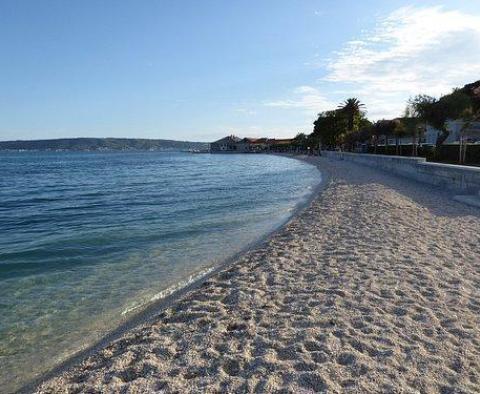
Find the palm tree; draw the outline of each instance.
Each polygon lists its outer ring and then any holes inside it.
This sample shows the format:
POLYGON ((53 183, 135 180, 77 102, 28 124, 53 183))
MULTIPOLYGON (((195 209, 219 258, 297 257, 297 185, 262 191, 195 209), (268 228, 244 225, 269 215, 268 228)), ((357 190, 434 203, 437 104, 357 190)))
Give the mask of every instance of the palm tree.
POLYGON ((366 106, 360 102, 357 98, 349 98, 339 105, 338 109, 342 110, 347 116, 348 122, 348 130, 351 131, 353 130, 354 126, 355 117, 359 115, 363 111, 361 110, 366 106))

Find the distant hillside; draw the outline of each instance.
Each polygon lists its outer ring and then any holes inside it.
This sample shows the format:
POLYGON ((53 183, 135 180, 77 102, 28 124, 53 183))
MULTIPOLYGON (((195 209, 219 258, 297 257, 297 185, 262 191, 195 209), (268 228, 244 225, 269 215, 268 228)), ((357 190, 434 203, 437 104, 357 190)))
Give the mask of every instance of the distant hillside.
POLYGON ((201 149, 208 149, 208 143, 154 139, 107 138, 65 138, 63 139, 40 140, 22 141, 0 141, 0 150, 39 150, 44 151, 48 150, 53 151, 61 150, 74 151, 107 151, 112 150, 116 151, 121 150, 178 150, 201 149))

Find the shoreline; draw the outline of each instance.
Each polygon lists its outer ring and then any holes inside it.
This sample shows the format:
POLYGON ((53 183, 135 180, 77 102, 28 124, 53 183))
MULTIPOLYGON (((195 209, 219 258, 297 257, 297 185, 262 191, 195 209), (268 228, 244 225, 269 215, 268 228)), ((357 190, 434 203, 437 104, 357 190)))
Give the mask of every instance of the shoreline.
POLYGON ((363 166, 313 156, 309 161, 318 163, 325 178, 322 191, 310 203, 264 243, 178 299, 152 320, 129 331, 77 365, 37 387, 38 393, 65 393, 70 391, 115 392, 332 392, 474 393, 480 391, 480 273, 478 244, 480 240, 480 211, 452 201, 448 192, 363 166))
POLYGON ((242 258, 268 243, 270 239, 287 226, 290 221, 291 221, 305 210, 325 187, 328 183, 329 177, 328 173, 321 172, 318 163, 312 163, 307 156, 303 155, 283 154, 276 154, 276 155, 305 162, 310 165, 316 167, 321 181, 312 189, 307 198, 303 201, 299 202, 289 215, 277 226, 271 231, 253 242, 247 245, 238 252, 218 265, 207 270, 205 274, 200 273, 197 277, 187 283, 186 285, 175 290, 164 297, 154 301, 145 307, 141 311, 136 312, 118 327, 109 332, 98 341, 76 352, 51 370, 19 388, 16 392, 21 393, 28 393, 34 391, 45 382, 69 370, 97 352, 112 342, 117 340, 130 331, 153 320, 157 315, 170 307, 177 302, 188 293, 201 287, 203 283, 223 270, 232 267, 242 258))

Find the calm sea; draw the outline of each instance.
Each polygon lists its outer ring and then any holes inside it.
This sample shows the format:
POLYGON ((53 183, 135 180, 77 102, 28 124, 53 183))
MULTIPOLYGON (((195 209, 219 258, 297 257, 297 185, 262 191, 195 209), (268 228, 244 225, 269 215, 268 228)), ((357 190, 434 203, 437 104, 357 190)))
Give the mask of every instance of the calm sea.
POLYGON ((319 172, 312 166, 289 158, 267 155, 220 155, 148 152, 140 153, 31 153, 0 153, 0 387, 5 391, 11 391, 63 360, 70 354, 94 342, 147 305, 224 261, 282 224, 292 213, 296 206, 306 200, 320 180, 319 172))

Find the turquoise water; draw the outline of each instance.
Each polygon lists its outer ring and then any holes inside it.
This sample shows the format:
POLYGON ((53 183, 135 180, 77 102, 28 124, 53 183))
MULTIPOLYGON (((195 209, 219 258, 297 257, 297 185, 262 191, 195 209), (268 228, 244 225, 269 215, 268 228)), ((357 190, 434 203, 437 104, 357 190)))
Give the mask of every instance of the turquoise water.
POLYGON ((188 281, 212 268, 270 232, 286 220, 297 205, 306 199, 320 180, 318 172, 313 166, 291 159, 268 155, 220 155, 146 152, 140 153, 43 153, 0 153, 0 388, 10 391, 63 360, 70 354, 94 342, 145 306, 188 281))

